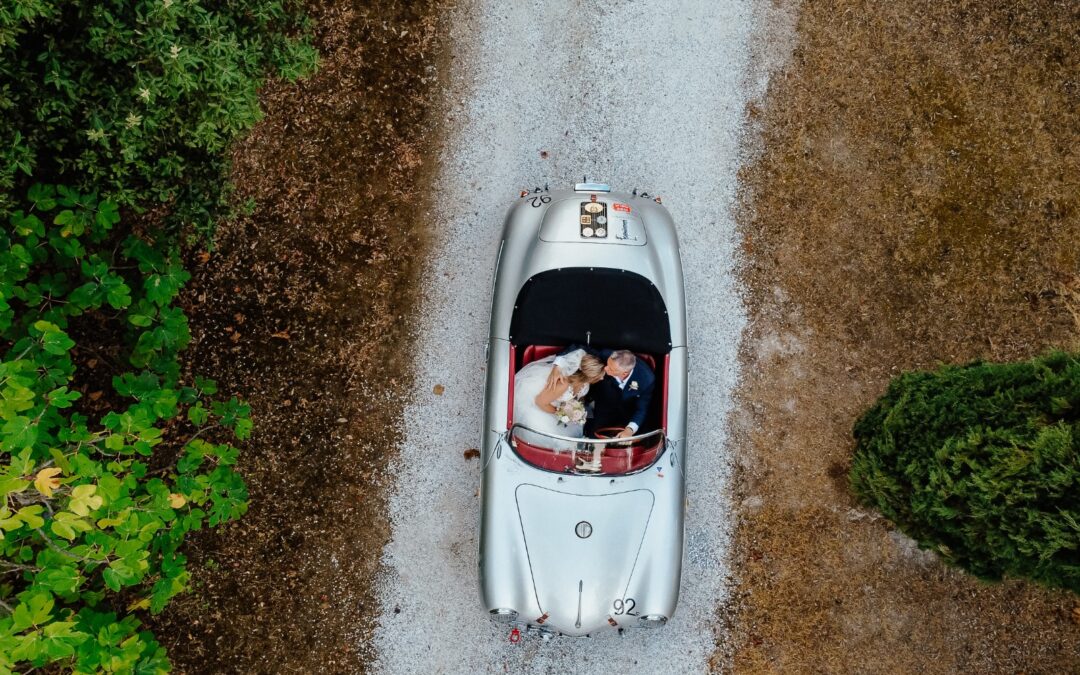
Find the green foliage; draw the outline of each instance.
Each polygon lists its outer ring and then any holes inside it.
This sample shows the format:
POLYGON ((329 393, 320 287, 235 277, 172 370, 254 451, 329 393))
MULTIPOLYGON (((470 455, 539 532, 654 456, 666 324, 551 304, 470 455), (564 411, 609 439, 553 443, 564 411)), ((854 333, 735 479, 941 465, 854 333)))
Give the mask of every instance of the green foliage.
POLYGON ((894 379, 885 395, 855 425, 856 447, 850 476, 853 489, 864 502, 874 506, 923 547, 936 551, 946 560, 988 581, 1017 576, 1080 593, 1080 355, 1056 353, 1028 362, 1005 364, 974 363, 966 366, 945 366, 935 372, 909 373, 894 379))
POLYGON ((191 0, 23 0, 0 3, 0 217, 5 218, 14 205, 10 194, 28 180, 64 182, 84 192, 96 192, 122 206, 143 206, 151 202, 167 203, 172 225, 194 225, 205 233, 227 206, 226 149, 231 141, 260 117, 256 91, 267 73, 293 79, 313 69, 317 55, 302 32, 305 23, 280 0, 235 0, 206 4, 191 0))
POLYGON ((10 213, 9 227, 0 231, 0 338, 7 349, 0 367, 0 636, 0 673, 57 662, 80 672, 166 672, 170 667, 164 651, 148 632, 139 631, 135 610, 161 611, 170 598, 186 589, 189 577, 180 548, 188 532, 237 518, 247 510, 247 487, 234 469, 237 449, 208 439, 230 435, 244 440, 251 431, 248 407, 235 400, 216 401, 213 381, 199 379, 190 387, 180 381, 177 355, 190 341, 186 316, 172 304, 189 275, 169 249, 119 231, 117 204, 61 187, 36 185, 29 192, 27 205, 10 213), (116 366, 110 398, 87 407, 76 371, 90 358, 72 339, 88 326, 125 335, 124 365, 116 366))
POLYGON ((313 69, 317 57, 306 37, 305 19, 285 6, 295 0, 231 0, 211 4, 192 0, 21 0, 0 3, 0 222, 7 222, 0 238, 0 440, 0 674, 52 664, 84 672, 166 672, 170 667, 164 652, 132 612, 158 612, 189 584, 186 560, 179 550, 187 532, 238 518, 247 508, 246 486, 233 467, 239 452, 222 438, 246 438, 252 430, 248 407, 235 399, 214 400, 215 383, 197 377, 193 385, 181 381, 178 354, 190 341, 187 318, 173 302, 189 276, 170 244, 178 231, 210 233, 215 218, 228 211, 227 146, 260 117, 256 90, 268 74, 293 79, 313 69), (141 238, 120 227, 120 207, 155 208, 166 220, 153 239, 141 238), (120 362, 88 372, 100 348, 113 360, 116 343, 124 344, 120 362), (112 373, 111 392, 103 396, 104 383, 95 381, 105 369, 112 373))

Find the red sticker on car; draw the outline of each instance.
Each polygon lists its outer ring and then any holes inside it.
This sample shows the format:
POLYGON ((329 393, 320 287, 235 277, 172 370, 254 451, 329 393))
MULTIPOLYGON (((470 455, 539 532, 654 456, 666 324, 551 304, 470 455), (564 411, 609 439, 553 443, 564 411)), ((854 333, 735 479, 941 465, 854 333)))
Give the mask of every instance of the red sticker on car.
POLYGON ((613 210, 627 213, 631 213, 631 208, 629 205, 621 203, 613 203, 613 210))

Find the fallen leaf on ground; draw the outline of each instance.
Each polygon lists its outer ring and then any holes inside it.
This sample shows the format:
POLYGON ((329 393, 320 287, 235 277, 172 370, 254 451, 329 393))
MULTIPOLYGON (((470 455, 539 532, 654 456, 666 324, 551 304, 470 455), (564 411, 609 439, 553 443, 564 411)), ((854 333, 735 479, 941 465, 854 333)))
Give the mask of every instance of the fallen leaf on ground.
POLYGON ((129 612, 138 609, 145 609, 149 608, 150 604, 150 598, 144 598, 135 601, 130 604, 127 609, 129 612))
POLYGON ((283 330, 272 334, 269 337, 282 339, 286 340, 290 340, 290 336, 288 332, 283 330))
POLYGON ((465 460, 475 459, 480 457, 480 451, 475 448, 471 448, 464 451, 463 455, 465 460))
POLYGON ((433 393, 436 395, 441 395, 445 392, 445 387, 440 384, 436 384, 433 388, 433 393))

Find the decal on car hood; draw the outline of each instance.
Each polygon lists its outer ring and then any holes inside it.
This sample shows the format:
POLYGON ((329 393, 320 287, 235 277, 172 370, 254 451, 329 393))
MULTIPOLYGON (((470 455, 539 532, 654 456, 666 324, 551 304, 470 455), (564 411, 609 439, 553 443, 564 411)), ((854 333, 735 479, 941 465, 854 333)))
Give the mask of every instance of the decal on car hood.
MULTIPOLYGON (((646 232, 642 220, 628 210, 608 210, 608 204, 604 201, 593 202, 564 199, 552 203, 544 214, 539 233, 540 240, 547 242, 576 242, 644 246, 647 242, 646 232)), ((616 205, 629 209, 627 205, 620 203, 616 205)))

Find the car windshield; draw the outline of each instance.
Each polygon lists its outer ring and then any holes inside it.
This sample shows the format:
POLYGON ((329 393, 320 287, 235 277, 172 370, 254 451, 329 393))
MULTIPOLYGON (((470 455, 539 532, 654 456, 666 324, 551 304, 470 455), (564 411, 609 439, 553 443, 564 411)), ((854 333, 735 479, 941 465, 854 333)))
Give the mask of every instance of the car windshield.
POLYGON ((560 436, 536 431, 520 424, 514 424, 509 433, 510 443, 519 457, 535 467, 553 472, 586 475, 609 476, 637 473, 651 467, 662 454, 666 444, 663 430, 659 429, 626 439, 594 439, 560 436))

